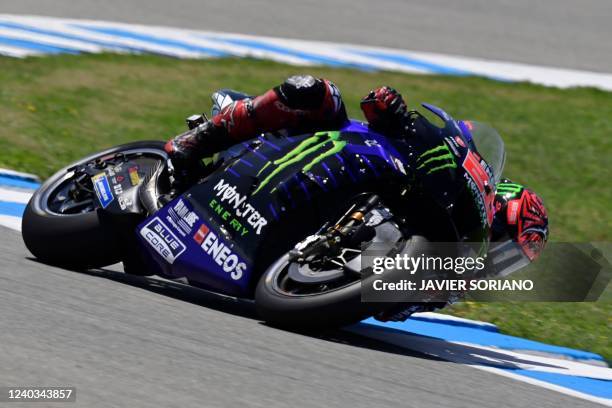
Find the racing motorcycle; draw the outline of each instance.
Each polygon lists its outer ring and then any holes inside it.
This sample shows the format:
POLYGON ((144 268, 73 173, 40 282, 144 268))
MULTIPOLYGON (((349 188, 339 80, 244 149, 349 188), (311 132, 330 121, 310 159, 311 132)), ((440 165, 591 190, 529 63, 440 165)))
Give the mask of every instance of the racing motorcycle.
MULTIPOLYGON (((359 121, 350 120, 341 129, 289 136, 263 134, 217 155, 198 182, 180 194, 172 189, 172 166, 160 141, 140 141, 117 146, 81 159, 54 174, 34 193, 23 216, 22 233, 26 246, 38 259, 51 264, 80 268, 102 267, 122 261, 126 274, 155 275, 184 282, 222 295, 253 300, 262 319, 277 325, 309 327, 341 326, 388 311, 398 303, 361 301, 361 284, 375 278, 365 255, 369 249, 384 242, 385 256, 421 256, 430 242, 481 242, 485 254, 492 220, 494 187, 501 174, 505 157, 503 143, 498 133, 487 125, 471 121, 457 121, 436 106, 423 104, 443 125, 430 124, 427 136, 418 138, 393 138, 377 133, 359 121)), ((187 118, 191 131, 204 120, 203 115, 187 118)))

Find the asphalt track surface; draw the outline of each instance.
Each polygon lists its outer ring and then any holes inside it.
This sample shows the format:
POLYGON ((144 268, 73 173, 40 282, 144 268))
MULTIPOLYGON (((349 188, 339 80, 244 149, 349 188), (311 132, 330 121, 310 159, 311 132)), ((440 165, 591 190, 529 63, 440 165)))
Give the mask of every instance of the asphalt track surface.
POLYGON ((257 407, 442 407, 583 407, 599 405, 457 364, 435 359, 340 331, 314 336, 284 331, 267 326, 256 319, 249 304, 220 299, 199 290, 171 282, 130 276, 110 270, 77 272, 46 266, 31 259, 17 232, 0 227, 0 385, 77 386, 77 403, 65 406, 104 407, 116 406, 125 407, 225 407, 234 406, 257 407))
POLYGON ((606 72, 612 71, 612 0, 378 0, 302 0, 298 1, 264 0, 239 0, 217 1, 185 0, 1 0, 0 13, 32 14, 71 18, 85 18, 158 25, 259 35, 353 43, 450 54, 540 65, 606 72))

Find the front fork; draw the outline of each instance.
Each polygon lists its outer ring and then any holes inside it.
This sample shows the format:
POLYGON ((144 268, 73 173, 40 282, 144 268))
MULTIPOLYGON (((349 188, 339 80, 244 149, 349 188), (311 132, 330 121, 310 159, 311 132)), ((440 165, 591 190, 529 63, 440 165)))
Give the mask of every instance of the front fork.
POLYGON ((316 256, 320 254, 334 252, 335 248, 339 250, 344 247, 358 247, 360 243, 371 240, 376 234, 375 229, 366 222, 366 215, 381 204, 381 198, 375 194, 371 194, 359 202, 352 205, 346 213, 332 226, 325 225, 319 233, 310 236, 296 245, 294 249, 289 252, 290 261, 295 261, 302 262, 309 257, 316 256))

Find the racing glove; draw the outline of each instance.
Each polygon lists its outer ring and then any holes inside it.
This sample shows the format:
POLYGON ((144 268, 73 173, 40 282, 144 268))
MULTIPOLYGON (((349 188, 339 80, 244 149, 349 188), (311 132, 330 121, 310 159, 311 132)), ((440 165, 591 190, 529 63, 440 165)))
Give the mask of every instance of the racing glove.
POLYGON ((372 91, 361 100, 360 106, 371 128, 375 130, 383 132, 396 131, 402 131, 407 118, 407 108, 402 95, 392 88, 387 86, 383 86, 372 91))

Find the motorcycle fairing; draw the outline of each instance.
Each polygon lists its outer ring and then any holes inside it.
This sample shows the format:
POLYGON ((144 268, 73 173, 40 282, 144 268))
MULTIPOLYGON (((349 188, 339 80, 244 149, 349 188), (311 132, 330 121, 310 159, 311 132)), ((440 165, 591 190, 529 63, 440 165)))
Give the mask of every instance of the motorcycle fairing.
POLYGON ((142 214, 142 207, 138 197, 138 189, 144 178, 158 162, 159 158, 140 156, 130 160, 126 160, 114 165, 106 167, 92 177, 92 182, 94 186, 94 191, 101 209, 106 213, 115 215, 128 214, 142 214))
POLYGON ((171 278, 185 277, 205 287, 231 295, 244 296, 252 289, 254 280, 261 272, 261 248, 273 246, 278 247, 273 253, 287 249, 288 240, 297 239, 314 232, 321 213, 337 208, 328 204, 361 192, 366 185, 379 186, 381 178, 387 183, 407 177, 408 170, 403 166, 404 158, 384 136, 371 131, 364 125, 356 121, 348 123, 341 131, 320 132, 301 136, 278 138, 259 138, 233 149, 226 155, 223 167, 145 220, 138 228, 138 236, 143 248, 155 262, 158 273, 171 278), (157 225, 166 245, 177 245, 165 231, 166 226, 186 248, 171 264, 155 247, 152 235, 144 236, 143 231, 148 223, 156 216, 165 226, 157 225), (231 266, 225 265, 222 258, 235 255, 243 265, 239 274, 232 275, 231 266), (197 218, 188 229, 174 207, 178 205, 183 211, 183 217, 197 218), (200 228, 204 228, 210 241, 198 241, 195 237, 200 228), (213 243, 216 253, 210 254, 213 243))
POLYGON ((261 137, 233 148, 222 155, 223 165, 201 182, 148 218, 138 228, 138 237, 143 248, 152 260, 158 273, 171 278, 187 277, 192 283, 232 296, 249 296, 264 269, 305 236, 315 233, 322 219, 334 219, 341 208, 337 205, 364 191, 373 191, 385 198, 396 196, 403 188, 420 186, 457 222, 456 239, 467 237, 485 240, 488 230, 478 223, 475 199, 457 179, 466 173, 461 165, 468 153, 468 142, 453 118, 445 121, 445 128, 432 127, 430 135, 422 140, 391 139, 374 132, 361 122, 351 121, 338 131, 325 131, 300 136, 278 137, 261 137), (158 239, 175 248, 186 247, 176 258, 168 257, 158 239), (160 235, 154 243, 146 227, 156 216, 165 226, 153 223, 160 235), (190 220, 186 229, 184 216, 190 220), (468 230, 477 232, 470 237, 468 230))
POLYGON ((209 221, 205 216, 205 211, 197 212, 188 196, 181 196, 172 201, 142 223, 138 228, 138 235, 142 247, 154 261, 153 266, 158 274, 170 279, 185 278, 224 293, 233 294, 244 294, 248 286, 251 264, 241 247, 228 236, 223 226, 209 221))

